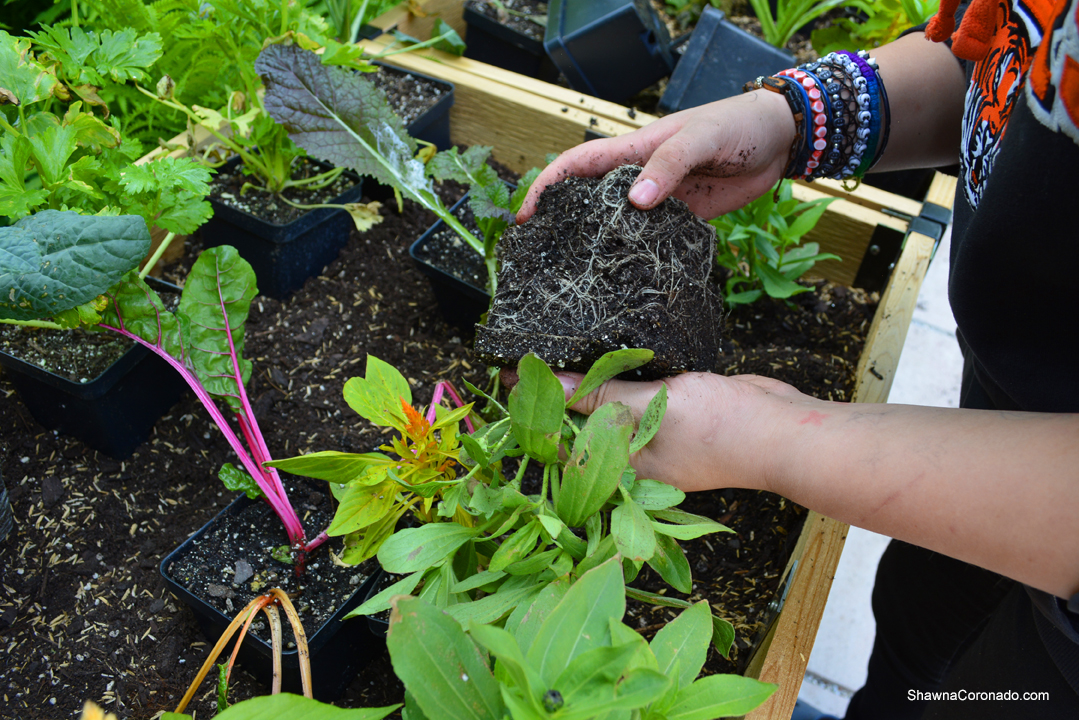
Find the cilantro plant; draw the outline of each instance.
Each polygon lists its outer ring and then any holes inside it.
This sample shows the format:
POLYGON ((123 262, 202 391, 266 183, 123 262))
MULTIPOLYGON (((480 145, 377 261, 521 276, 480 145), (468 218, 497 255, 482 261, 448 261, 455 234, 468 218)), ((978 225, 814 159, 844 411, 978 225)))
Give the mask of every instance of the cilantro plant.
POLYGON ((724 286, 725 301, 729 306, 752 303, 764 295, 776 298, 787 298, 809 290, 795 281, 811 269, 817 261, 840 258, 832 253, 819 253, 819 244, 814 242, 801 243, 802 237, 815 227, 826 208, 835 198, 800 202, 792 198, 790 181, 782 179, 776 193, 767 193, 742 208, 710 221, 717 231, 717 263, 731 272, 724 286))
POLYGON ((170 233, 158 248, 162 253, 174 235, 191 233, 210 217, 211 208, 204 198, 208 191, 209 171, 191 160, 166 158, 141 165, 132 164, 141 152, 139 144, 123 138, 116 116, 111 117, 100 96, 104 89, 146 78, 145 70, 160 53, 160 42, 154 35, 136 36, 134 31, 89 33, 77 28, 46 27, 32 34, 34 41, 0 32, 0 134, 0 215, 16 221, 41 210, 75 210, 85 214, 136 215, 170 233))
POLYGON ((420 719, 446 717, 498 720, 509 716, 517 720, 586 720, 590 718, 622 717, 655 720, 741 716, 759 706, 774 692, 777 686, 737 675, 714 675, 697 679, 706 659, 711 621, 707 601, 694 604, 658 632, 650 643, 623 622, 626 595, 621 562, 613 557, 584 573, 576 583, 553 582, 525 605, 526 611, 512 617, 502 626, 457 621, 421 598, 396 597, 387 642, 394 670, 406 687, 405 717, 420 719))
POLYGON ((390 110, 382 93, 358 74, 322 64, 316 55, 297 46, 271 45, 264 49, 255 66, 266 86, 265 107, 297 143, 312 155, 340 167, 347 167, 394 188, 397 192, 436 214, 485 260, 492 296, 496 285, 497 263, 494 248, 500 235, 522 203, 530 181, 526 177, 512 196, 484 162, 488 148, 471 149, 460 155, 455 149, 437 154, 426 164, 416 156, 417 143, 405 130, 399 118, 390 110), (429 174, 441 179, 452 178, 473 184, 472 207, 486 238, 480 240, 454 217, 435 192, 429 174))

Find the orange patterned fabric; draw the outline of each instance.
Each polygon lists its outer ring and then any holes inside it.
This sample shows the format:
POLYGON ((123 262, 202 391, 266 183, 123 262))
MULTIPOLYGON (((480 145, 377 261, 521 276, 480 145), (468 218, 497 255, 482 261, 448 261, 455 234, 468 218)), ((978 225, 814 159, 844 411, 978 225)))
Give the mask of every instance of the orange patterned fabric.
POLYGON ((1031 64, 1027 86, 1027 101, 1035 117, 1051 130, 1063 133, 1079 144, 1079 3, 1074 0, 1057 0, 1046 4, 1052 6, 1052 12, 1047 12, 1046 30, 1051 34, 1051 41, 1040 43, 1031 64))

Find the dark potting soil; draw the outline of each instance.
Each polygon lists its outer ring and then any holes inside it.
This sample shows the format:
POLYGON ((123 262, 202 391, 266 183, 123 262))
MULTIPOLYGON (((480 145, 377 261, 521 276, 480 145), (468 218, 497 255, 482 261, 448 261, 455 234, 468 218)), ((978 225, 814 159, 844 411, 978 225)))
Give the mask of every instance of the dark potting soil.
MULTIPOLYGON (((16 526, 0 547, 0 700, 2 719, 55 720, 78 718, 84 700, 93 700, 122 719, 142 720, 174 708, 215 641, 202 636, 192 614, 167 591, 156 569, 162 558, 234 499, 216 477, 222 462, 236 462, 230 447, 190 392, 157 424, 150 439, 125 462, 114 461, 69 438, 45 431, 34 422, 6 379, 0 378, 0 466, 8 488, 16 526)), ((364 234, 354 232, 342 255, 285 302, 256 297, 247 326, 246 354, 254 363, 248 390, 272 455, 281 458, 318 450, 365 452, 387 438, 353 413, 341 397, 344 381, 363 372, 367 352, 394 365, 410 380, 416 404, 428 403, 437 379, 484 386, 488 371, 454 329, 444 324, 428 283, 407 256, 408 244, 434 222, 434 217, 406 200, 403 215, 391 203, 382 208, 386 221, 364 234)), ((814 395, 850 399, 853 369, 872 310, 861 295, 823 286, 821 292, 734 310, 729 316, 722 363, 746 361, 737 367, 779 377, 814 395)), ((718 518, 737 531, 684 543, 696 585, 692 597, 720 606, 736 626, 738 661, 743 662, 790 551, 788 546, 797 535, 796 506, 766 494, 727 490, 690 495, 683 507, 718 518)), ((401 702, 403 691, 384 650, 376 652, 337 704, 343 707, 378 706, 401 702)), ((633 604, 627 621, 649 635, 669 614, 633 604)), ((269 691, 242 672, 235 672, 229 693, 234 702, 269 691)), ((190 708, 201 718, 214 716, 215 692, 211 681, 202 686, 190 708)), ((182 262, 164 274, 170 281, 181 279, 202 246, 196 233, 182 262)), ((704 672, 727 672, 731 665, 711 651, 704 672)), ((460 186, 442 189, 448 204, 461 195, 460 186)), ((654 589, 645 570, 635 584, 654 589)), ((328 554, 316 553, 311 562, 330 562, 328 554)))
MULTIPOLYGON (((211 183, 211 196, 270 223, 284 225, 297 219, 310 210, 292 206, 269 192, 249 187, 245 192, 243 188, 246 183, 258 184, 255 178, 244 173, 243 161, 230 168, 224 166, 218 170, 211 183)), ((327 187, 314 190, 301 187, 289 187, 281 194, 290 201, 302 205, 309 205, 330 202, 356 183, 355 178, 343 173, 327 187)), ((327 168, 313 162, 309 158, 301 157, 295 162, 292 180, 302 180, 326 172, 327 168)))
POLYGON ((381 66, 377 72, 364 75, 385 93, 390 106, 401 118, 406 128, 440 100, 445 90, 440 84, 388 66, 381 66))
MULTIPOLYGON (((195 542, 165 569, 169 577, 231 618, 253 599, 275 586, 289 593, 306 632, 311 636, 349 599, 369 576, 379 569, 373 558, 358 566, 344 566, 333 561, 326 550, 316 550, 301 575, 297 575, 294 566, 274 559, 273 549, 288 545, 287 533, 271 507, 265 502, 256 502, 227 517, 195 542)), ((315 483, 284 476, 282 482, 304 527, 306 536, 310 541, 330 524, 335 508, 326 486, 317 489, 315 483)), ((252 624, 250 631, 269 644, 271 632, 260 616, 252 624)), ((343 537, 327 540, 327 550, 338 557, 343 551, 343 537)))
POLYGON ((545 22, 547 17, 548 3, 535 0, 503 0, 497 4, 483 0, 465 0, 464 7, 484 15, 511 29, 516 31, 534 40, 543 42, 545 33, 545 22), (541 22, 532 21, 532 17, 539 18, 541 22))
POLYGON ((715 229, 691 213, 684 202, 671 197, 647 213, 633 208, 625 195, 641 169, 636 166, 621 166, 600 179, 572 177, 547 187, 540 197, 536 215, 526 224, 508 228, 500 241, 501 259, 497 290, 486 325, 477 326, 476 355, 492 366, 515 367, 522 356, 532 351, 552 366, 584 373, 603 354, 624 347, 647 347, 656 352, 653 360, 635 373, 646 380, 684 371, 715 371, 722 327, 721 298, 709 280, 715 261, 715 229))
MULTIPOLYGON (((421 259, 443 271, 480 289, 487 289, 487 268, 482 258, 467 245, 453 229, 443 224, 432 236, 417 255, 421 259)), ((482 238, 471 209, 466 203, 455 214, 459 221, 476 236, 482 238)))

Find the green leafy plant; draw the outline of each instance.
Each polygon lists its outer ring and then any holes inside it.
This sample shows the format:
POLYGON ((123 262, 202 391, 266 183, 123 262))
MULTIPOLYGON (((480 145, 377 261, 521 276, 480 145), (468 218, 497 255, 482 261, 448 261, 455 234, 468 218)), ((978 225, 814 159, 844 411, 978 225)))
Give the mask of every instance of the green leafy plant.
POLYGON ((99 95, 107 89, 146 78, 146 69, 160 53, 160 42, 154 34, 139 36, 134 31, 89 33, 77 28, 45 27, 29 39, 17 38, 0 31, 0 185, 0 215, 16 221, 41 210, 76 210, 84 214, 141 215, 148 225, 160 227, 170 232, 159 248, 162 253, 174 235, 192 233, 212 214, 207 201, 209 172, 192 160, 167 158, 139 165, 133 164, 140 152, 139 144, 123 138, 115 116, 111 117, 99 95))
POLYGON ((777 0, 774 15, 769 0, 748 0, 760 23, 762 35, 767 43, 779 48, 785 47, 795 33, 805 25, 831 10, 844 7, 853 7, 864 10, 869 4, 861 0, 777 0))
POLYGON ((437 215, 485 260, 492 296, 495 288, 498 262, 493 249, 501 233, 523 201, 531 172, 511 195, 484 162, 489 147, 458 154, 455 149, 436 155, 426 164, 416 156, 417 144, 389 108, 382 93, 358 74, 322 64, 314 53, 294 45, 272 45, 265 48, 255 65, 266 86, 265 106, 268 112, 287 130, 291 138, 313 156, 373 178, 437 215), (486 237, 482 242, 454 216, 435 193, 429 175, 469 182, 477 192, 471 205, 486 237))
MULTIPOLYGON (((619 554, 631 579, 646 563, 677 590, 688 593, 693 588, 690 567, 676 540, 729 530, 711 520, 676 509, 685 495, 676 488, 648 479, 637 479, 629 463, 630 454, 642 448, 657 430, 665 408, 665 389, 655 397, 637 428, 627 407, 612 403, 586 419, 568 410, 562 387, 550 368, 531 354, 518 367, 520 378, 505 406, 490 398, 498 417, 469 434, 458 434, 455 443, 447 443, 448 423, 443 426, 440 443, 457 456, 442 472, 420 485, 383 485, 376 494, 364 489, 386 476, 410 472, 410 446, 399 445, 397 468, 386 470, 386 459, 368 454, 318 453, 271 463, 294 473, 328 480, 367 500, 355 506, 341 502, 337 518, 364 517, 349 543, 370 552, 373 547, 384 570, 405 576, 356 609, 354 616, 385 611, 394 595, 415 592, 460 621, 493 622, 522 613, 528 602, 554 583, 569 585, 590 569, 619 554), (436 499, 421 525, 395 530, 394 508, 412 502, 405 491, 436 499), (531 462, 542 463, 542 485, 537 495, 522 492, 523 478, 531 462), (501 468, 506 457, 521 458, 515 476, 506 477, 501 468)), ((370 405, 361 411, 380 425, 392 425, 408 385, 380 363, 370 364, 364 383, 370 405)), ((653 357, 648 350, 621 350, 603 357, 584 378, 582 394, 614 376, 642 365, 653 357)), ((713 618, 713 639, 719 651, 728 653, 734 629, 724 620, 713 618)), ((630 588, 627 592, 636 599, 676 607, 688 607, 687 602, 630 588)), ((445 414, 446 421, 464 419, 463 408, 445 414)), ((360 410, 353 394, 350 404, 360 410)))
POLYGON ((764 295, 776 298, 788 298, 809 289, 795 281, 807 272, 820 260, 841 259, 832 253, 820 253, 818 242, 801 243, 803 236, 815 227, 826 208, 836 198, 827 198, 804 202, 792 198, 790 181, 782 180, 775 193, 767 193, 742 208, 710 221, 717 231, 717 263, 731 272, 724 286, 725 301, 729 305, 752 303, 764 295))
POLYGON ((880 0, 861 9, 860 16, 836 18, 830 25, 812 30, 811 38, 814 49, 821 55, 840 50, 853 50, 874 48, 895 40, 904 30, 928 21, 939 9, 939 0, 880 0))
POLYGON ((551 585, 526 606, 528 610, 502 627, 457 621, 418 597, 395 598, 387 642, 394 669, 406 686, 406 717, 535 720, 583 720, 616 716, 654 720, 681 718, 711 718, 743 715, 763 703, 777 686, 741 676, 717 675, 697 679, 707 656, 710 616, 707 602, 695 603, 657 633, 650 644, 621 621, 625 610, 623 566, 616 556, 587 571, 572 587, 551 585))

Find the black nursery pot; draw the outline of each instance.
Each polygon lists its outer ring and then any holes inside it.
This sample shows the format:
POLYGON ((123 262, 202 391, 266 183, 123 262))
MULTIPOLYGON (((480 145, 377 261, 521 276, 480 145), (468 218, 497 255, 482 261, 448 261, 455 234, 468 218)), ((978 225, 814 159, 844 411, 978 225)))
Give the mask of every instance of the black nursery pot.
MULTIPOLYGON (((374 573, 361 583, 345 603, 319 628, 304 628, 307 636, 314 698, 324 702, 330 702, 340 697, 359 671, 372 659, 382 640, 372 636, 362 618, 344 620, 346 615, 361 604, 378 578, 380 571, 374 573)), ((227 517, 237 515, 247 507, 262 500, 252 500, 243 494, 161 561, 159 571, 170 591, 191 609, 204 635, 214 643, 233 620, 202 598, 195 595, 170 574, 173 563, 191 551, 193 544, 214 531, 227 517)), ((242 666, 262 684, 270 687, 273 675, 273 654, 271 645, 248 632, 238 653, 238 659, 242 666)), ((282 652, 282 692, 302 693, 298 650, 293 649, 282 652)), ((282 629, 288 639, 292 624, 282 617, 282 629)), ((222 657, 227 657, 235 644, 233 639, 223 652, 222 657)))
MULTIPOLYGON (((490 306, 491 296, 487 291, 452 274, 432 263, 428 249, 435 235, 448 226, 440 219, 410 246, 409 253, 420 271, 427 276, 445 321, 470 335, 474 332, 474 327, 490 306)), ((467 207, 468 194, 451 207, 451 212, 460 219, 467 207)), ((474 255, 475 251, 462 241, 461 253, 474 255)))
POLYGON ((547 54, 543 42, 502 24, 466 5, 463 11, 463 18, 467 26, 465 57, 476 60, 517 73, 552 83, 558 79, 559 71, 547 54))
POLYGON ((707 4, 659 103, 660 108, 668 112, 675 112, 741 94, 744 83, 763 75, 769 75, 793 66, 794 61, 791 55, 743 31, 726 20, 722 11, 707 4))
MULTIPOLYGON (((377 638, 385 638, 388 633, 389 624, 388 617, 380 617, 381 613, 378 614, 366 616, 367 623, 370 633, 377 638)), ((366 602, 379 593, 383 588, 381 587, 383 580, 387 575, 381 568, 376 574, 374 580, 370 585, 362 602, 366 602)))
MULTIPOLYGON (((254 269, 260 294, 282 300, 303 285, 307 278, 317 275, 336 257, 349 238, 353 222, 345 210, 323 208, 312 210, 284 225, 268 222, 214 197, 209 197, 214 213, 212 219, 202 226, 202 237, 206 248, 231 244, 254 269)), ((357 183, 327 203, 332 204, 358 202, 362 196, 362 183, 358 177, 351 175, 357 183)), ((237 157, 226 163, 225 168, 232 170, 242 161, 237 157)), ((329 169, 328 165, 311 160, 324 169, 329 169)))
POLYGON ((606 100, 621 102, 670 74, 675 64, 666 27, 648 0, 550 0, 544 46, 548 55, 574 89, 606 100))
MULTIPOLYGON (((43 427, 77 438, 90 447, 118 460, 126 459, 148 438, 156 421, 178 401, 187 385, 181 376, 164 360, 143 346, 136 344, 100 375, 84 383, 74 382, 0 350, 0 363, 28 410, 43 427)), ((180 287, 147 276, 146 281, 157 292, 180 292, 180 287)))

